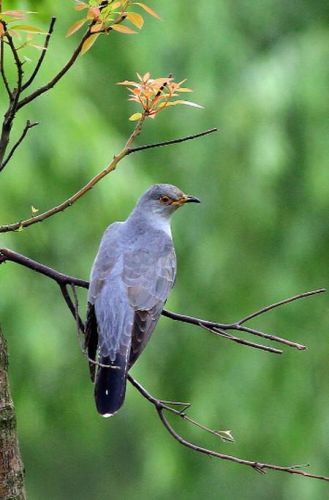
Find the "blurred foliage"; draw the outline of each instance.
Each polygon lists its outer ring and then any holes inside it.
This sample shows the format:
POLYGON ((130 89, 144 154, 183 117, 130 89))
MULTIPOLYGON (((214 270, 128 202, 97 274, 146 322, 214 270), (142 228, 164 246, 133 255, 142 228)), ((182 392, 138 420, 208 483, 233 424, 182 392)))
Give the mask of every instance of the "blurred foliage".
MULTIPOLYGON (((126 139, 133 125, 127 120, 134 107, 116 82, 134 78, 136 73, 171 74, 179 81, 187 77, 196 101, 206 107, 202 110, 172 108, 146 124, 138 144, 170 139, 218 125, 221 133, 188 143, 129 156, 116 171, 64 213, 21 232, 1 235, 1 244, 72 275, 87 279, 103 229, 111 222, 125 218, 144 189, 154 182, 170 182, 203 199, 202 205, 185 207, 174 217, 173 228, 178 258, 178 280, 167 306, 173 310, 229 322, 259 307, 293 294, 329 284, 329 182, 328 161, 329 5, 323 0, 288 2, 269 0, 259 2, 212 0, 191 5, 189 1, 151 3, 163 20, 146 17, 143 32, 130 37, 117 33, 102 37, 55 88, 18 114, 14 135, 18 136, 26 118, 42 122, 32 131, 1 177, 0 223, 10 223, 30 215, 32 205, 44 211, 77 190, 109 161, 126 139)), ((246 468, 201 456, 179 446, 163 429, 152 407, 129 386, 125 406, 115 418, 106 421, 96 415, 86 361, 80 352, 74 324, 54 282, 10 263, 1 266, 1 322, 10 346, 10 372, 29 496, 32 500, 98 499, 229 499, 321 500, 327 497, 327 484, 279 473, 258 474, 246 468)), ((197 329, 162 318, 149 345, 132 374, 159 398, 193 401, 190 414, 212 428, 232 429, 236 444, 224 444, 183 423, 174 422, 184 434, 199 443, 241 457, 284 464, 310 463, 313 472, 329 474, 328 434, 329 427, 328 298, 324 295, 293 304, 255 321, 255 325, 308 345, 306 352, 288 350, 280 357, 229 343, 197 329)), ((66 30, 78 18, 69 1, 16 1, 9 6, 40 11, 37 23, 46 27, 50 15, 58 15, 58 22, 45 65, 34 86, 46 81, 62 66, 76 45, 79 34, 65 39, 66 30)), ((81 291, 80 300, 83 305, 87 295, 81 291)))

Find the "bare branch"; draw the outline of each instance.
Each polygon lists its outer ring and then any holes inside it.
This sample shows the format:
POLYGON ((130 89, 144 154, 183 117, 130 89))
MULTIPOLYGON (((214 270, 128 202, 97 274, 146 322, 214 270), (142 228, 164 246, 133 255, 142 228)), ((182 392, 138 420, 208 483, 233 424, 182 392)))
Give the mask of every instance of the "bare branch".
POLYGON ((23 78, 23 64, 19 57, 18 52, 15 46, 14 42, 10 33, 6 29, 5 36, 12 53, 15 63, 17 70, 17 86, 14 90, 12 94, 11 105, 9 109, 9 115, 8 117, 12 122, 14 118, 18 108, 18 103, 20 95, 22 90, 23 78))
MULTIPOLYGON (((146 146, 132 150, 131 145, 141 132, 144 121, 146 117, 145 112, 138 122, 134 130, 123 148, 113 159, 105 169, 104 169, 95 176, 84 186, 69 198, 58 205, 44 212, 32 217, 11 224, 1 225, 0 228, 0 233, 21 230, 24 228, 45 220, 50 217, 66 209, 71 206, 89 191, 102 179, 111 172, 115 170, 120 161, 129 154, 140 151, 146 148, 146 146)), ((207 131, 206 132, 197 134, 193 136, 187 136, 187 138, 178 139, 177 141, 182 142, 185 140, 192 140, 212 132, 207 131)), ((167 145, 176 144, 175 139, 166 143, 158 143, 163 146, 167 145)), ((157 145, 150 145, 150 147, 157 147, 157 145)), ((211 129, 211 131, 215 131, 218 129, 211 129)))
POLYGON ((21 100, 18 104, 17 109, 20 109, 41 95, 54 87, 70 69, 73 66, 77 59, 84 43, 91 35, 90 30, 90 26, 86 32, 83 36, 70 58, 61 70, 46 84, 42 86, 21 100))
MULTIPOLYGON (((306 346, 283 338, 244 326, 244 323, 256 317, 264 314, 275 308, 282 306, 297 300, 326 292, 326 289, 321 288, 319 289, 302 293, 267 306, 249 315, 234 323, 218 323, 172 312, 164 309, 162 312, 163 315, 171 319, 203 327, 215 333, 224 333, 220 331, 232 330, 241 331, 273 341, 301 350, 305 350, 306 346)), ((260 349, 264 346, 257 345, 260 349)))
MULTIPOLYGON (((233 441, 231 431, 220 431, 214 430, 196 421, 186 414, 186 410, 191 406, 190 403, 186 403, 170 401, 163 401, 155 398, 146 391, 132 376, 128 374, 128 379, 137 390, 150 402, 154 405, 161 421, 167 430, 180 444, 197 452, 220 459, 248 466, 259 472, 264 472, 267 470, 275 470, 322 480, 329 481, 329 477, 309 473, 301 469, 301 466, 289 466, 285 467, 272 464, 262 463, 255 461, 246 460, 230 455, 219 453, 211 449, 206 449, 188 441, 176 432, 168 421, 165 415, 165 410, 185 420, 207 432, 226 441, 233 441), (182 406, 180 410, 172 407, 182 406)), ((62 293, 67 305, 76 321, 78 331, 84 332, 84 325, 82 320, 79 315, 77 297, 73 287, 74 299, 74 304, 67 290, 68 285, 88 288, 89 284, 87 281, 78 279, 64 274, 8 249, 0 249, 0 264, 9 261, 15 262, 42 274, 54 280, 60 287, 62 293)), ((234 324, 225 324, 215 323, 188 316, 176 314, 169 311, 163 311, 164 315, 175 320, 194 324, 203 328, 209 329, 214 333, 220 333, 225 337, 231 340, 237 341, 237 338, 230 335, 221 329, 224 327, 230 329, 245 320, 245 318, 234 324), (213 331, 210 326, 214 327, 213 331)), ((300 298, 307 297, 324 292, 324 288, 314 291, 301 294, 295 296, 266 307, 256 313, 247 317, 264 314, 275 307, 289 303, 300 298)), ((262 348, 257 344, 244 342, 244 344, 253 347, 262 348)), ((98 361, 88 360, 97 365, 98 361)), ((263 333, 257 331, 257 335, 263 333)))
POLYGON ((166 146, 180 143, 191 140, 208 135, 214 132, 216 132, 219 130, 217 128, 213 128, 208 130, 207 130, 200 133, 187 136, 186 136, 182 138, 175 139, 152 144, 140 146, 135 148, 130 148, 128 151, 127 155, 144 150, 153 148, 166 146))
POLYGON ((213 327, 213 328, 208 327, 201 323, 198 323, 200 327, 207 330, 216 335, 228 340, 251 347, 272 353, 278 354, 282 354, 283 352, 284 351, 278 349, 265 346, 264 345, 248 341, 232 335, 227 332, 223 329, 213 327))
POLYGON ((7 77, 5 72, 4 61, 4 42, 3 37, 1 37, 0 42, 0 71, 3 82, 9 97, 10 100, 12 97, 11 89, 10 89, 7 77))
MULTIPOLYGON (((14 90, 9 92, 9 101, 8 108, 4 116, 1 133, 0 142, 0 165, 3 169, 2 165, 6 150, 9 144, 10 134, 17 109, 18 102, 22 87, 23 75, 23 65, 19 58, 15 45, 11 36, 6 27, 6 23, 2 22, 4 26, 5 32, 2 38, 2 50, 3 52, 3 37, 5 37, 10 48, 17 68, 17 86, 14 90)), ((3 61, 4 54, 2 53, 2 63, 3 61)))
MULTIPOLYGON (((294 474, 325 481, 329 481, 329 477, 326 476, 309 473, 301 469, 299 465, 289 466, 283 466, 242 459, 238 457, 217 452, 211 449, 204 448, 189 441, 184 438, 173 429, 165 415, 165 411, 167 411, 186 420, 186 415, 174 409, 169 407, 160 400, 155 398, 129 374, 128 379, 131 383, 140 393, 144 398, 154 405, 161 421, 164 426, 174 439, 178 441, 182 445, 194 451, 223 460, 230 461, 242 465, 248 466, 259 472, 265 473, 268 470, 272 470, 294 474)), ((213 434, 218 435, 216 431, 211 430, 191 419, 189 421, 202 428, 209 431, 213 434)))
POLYGON ((32 84, 40 69, 44 60, 49 44, 51 36, 53 32, 56 21, 56 17, 52 17, 50 22, 49 29, 47 35, 45 39, 44 45, 38 61, 33 72, 32 73, 30 77, 24 84, 22 87, 22 91, 26 89, 32 84))
POLYGON ((308 297, 317 294, 322 293, 327 291, 323 288, 311 291, 302 293, 283 300, 268 306, 266 306, 255 312, 250 314, 239 321, 240 326, 241 325, 246 322, 269 311, 281 306, 287 304, 305 297, 308 297))
POLYGON ((59 272, 49 267, 31 259, 23 255, 13 251, 5 248, 0 248, 0 264, 1 264, 7 261, 11 261, 21 265, 41 274, 42 274, 55 281, 60 285, 69 285, 73 284, 80 287, 84 288, 88 288, 89 284, 88 281, 82 280, 59 272))
POLYGON ((30 129, 38 125, 40 123, 36 122, 31 122, 28 120, 20 137, 13 147, 12 148, 7 157, 0 166, 0 172, 4 169, 13 156, 14 153, 19 146, 23 141, 27 134, 30 129))
MULTIPOLYGON (((216 335, 252 348, 260 349, 271 353, 282 354, 281 350, 276 349, 251 342, 234 336, 228 333, 229 330, 242 331, 280 343, 299 350, 306 349, 306 347, 298 343, 243 326, 241 326, 241 321, 246 321, 246 317, 235 323, 218 323, 165 310, 163 310, 162 315, 176 321, 192 324, 201 328, 209 330, 216 335)), ((89 288, 89 282, 59 272, 49 267, 37 262, 9 249, 3 248, 0 251, 0 264, 7 261, 12 261, 50 278, 57 282, 60 287, 65 300, 74 317, 75 317, 75 309, 67 291, 67 285, 73 285, 84 288, 89 288)), ((299 294, 266 307, 257 312, 257 315, 264 314, 276 307, 284 305, 302 298, 305 298, 325 292, 326 290, 322 288, 316 290, 299 294)), ((253 316, 254 313, 247 317, 253 316)), ((80 321, 81 325, 84 322, 80 321)))

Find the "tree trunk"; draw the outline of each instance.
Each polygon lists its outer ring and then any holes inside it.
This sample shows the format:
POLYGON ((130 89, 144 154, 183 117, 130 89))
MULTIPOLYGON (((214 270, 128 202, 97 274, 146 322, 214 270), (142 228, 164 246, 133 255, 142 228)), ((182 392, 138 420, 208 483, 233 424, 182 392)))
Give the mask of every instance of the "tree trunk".
POLYGON ((0 500, 25 500, 26 496, 24 486, 24 469, 20 454, 16 432, 16 419, 14 407, 10 394, 8 376, 8 358, 6 341, 0 328, 0 500))

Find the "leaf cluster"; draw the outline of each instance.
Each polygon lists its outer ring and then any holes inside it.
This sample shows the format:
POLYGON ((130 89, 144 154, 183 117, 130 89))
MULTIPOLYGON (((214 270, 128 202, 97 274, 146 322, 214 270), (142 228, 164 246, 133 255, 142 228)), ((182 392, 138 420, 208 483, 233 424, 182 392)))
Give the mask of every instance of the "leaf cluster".
POLYGON ((129 119, 133 121, 139 120, 143 115, 154 119, 157 114, 170 106, 174 106, 182 104, 198 108, 203 108, 200 105, 190 101, 179 99, 173 99, 183 93, 188 93, 193 91, 191 89, 182 86, 186 81, 186 79, 179 82, 175 82, 172 76, 153 79, 148 71, 143 75, 137 73, 138 81, 130 81, 126 80, 118 83, 118 85, 126 86, 130 92, 128 100, 136 102, 142 107, 143 112, 138 112, 131 115, 129 119))
POLYGON ((140 13, 134 12, 129 10, 132 5, 137 6, 150 15, 158 19, 161 19, 156 12, 144 3, 136 2, 129 0, 114 0, 105 2, 97 0, 90 0, 88 3, 78 0, 74 9, 81 11, 86 10, 86 16, 71 25, 67 32, 67 36, 70 36, 82 28, 88 22, 91 35, 86 41, 82 49, 81 54, 87 52, 97 39, 100 34, 107 34, 113 30, 125 34, 136 34, 137 32, 122 22, 128 20, 135 28, 142 29, 144 22, 144 18, 140 13))
POLYGON ((5 39, 6 35, 7 34, 13 38, 15 38, 21 43, 16 48, 16 50, 20 50, 24 47, 29 46, 39 50, 43 50, 43 47, 38 44, 35 44, 33 40, 33 36, 37 34, 45 34, 44 30, 34 25, 28 24, 15 24, 19 21, 25 20, 28 15, 34 13, 34 12, 23 10, 7 10, 0 13, 0 38, 5 39))

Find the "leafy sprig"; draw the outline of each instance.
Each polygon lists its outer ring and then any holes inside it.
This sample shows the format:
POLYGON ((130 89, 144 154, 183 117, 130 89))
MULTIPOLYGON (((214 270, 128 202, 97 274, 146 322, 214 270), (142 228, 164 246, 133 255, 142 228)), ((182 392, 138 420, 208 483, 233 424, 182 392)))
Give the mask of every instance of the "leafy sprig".
POLYGON ((29 14, 34 14, 34 12, 22 10, 8 10, 0 12, 0 38, 6 39, 5 38, 7 34, 11 37, 17 39, 20 44, 16 48, 16 50, 20 50, 25 47, 29 46, 43 51, 43 47, 39 45, 34 43, 33 36, 37 34, 45 34, 44 30, 34 25, 28 24, 15 24, 19 21, 25 20, 29 14))
POLYGON ((81 29, 87 23, 91 24, 90 31, 91 35, 86 41, 80 52, 83 54, 88 51, 100 34, 107 34, 113 30, 125 34, 137 34, 135 30, 123 23, 128 20, 135 28, 142 29, 144 22, 143 16, 137 12, 130 11, 131 6, 136 6, 155 18, 160 19, 157 13, 146 4, 129 0, 111 0, 107 2, 99 0, 90 0, 89 3, 77 0, 75 9, 79 11, 86 11, 85 17, 77 21, 71 25, 67 32, 67 36, 70 36, 81 29))
POLYGON ((126 86, 130 92, 128 100, 136 102, 142 107, 143 112, 137 112, 130 116, 129 120, 134 121, 139 120, 143 115, 154 119, 158 113, 169 107, 179 105, 186 105, 198 108, 203 108, 203 107, 189 100, 175 99, 175 97, 179 97, 181 93, 189 93, 193 90, 182 86, 186 81, 175 82, 172 76, 162 78, 152 79, 149 71, 143 75, 137 73, 138 81, 130 81, 126 80, 118 83, 118 85, 126 86))

